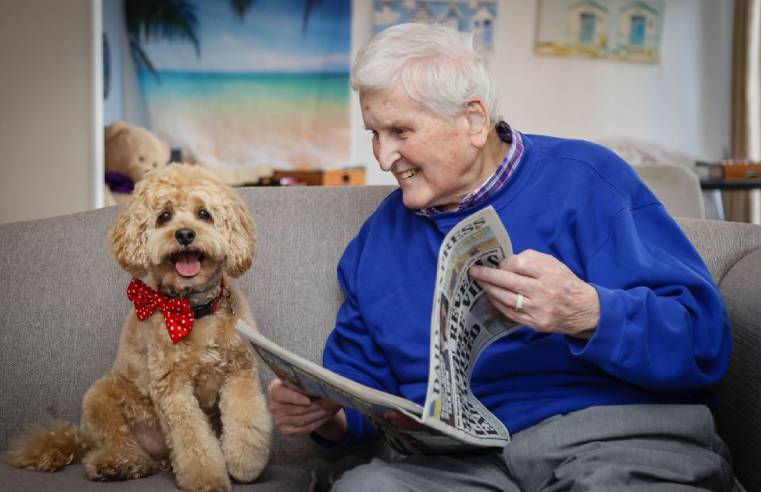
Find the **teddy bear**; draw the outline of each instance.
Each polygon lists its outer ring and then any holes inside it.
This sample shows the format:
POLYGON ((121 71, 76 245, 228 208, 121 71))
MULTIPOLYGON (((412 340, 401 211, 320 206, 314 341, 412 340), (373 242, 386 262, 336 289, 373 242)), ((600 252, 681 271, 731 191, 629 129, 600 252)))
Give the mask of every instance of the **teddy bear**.
POLYGON ((106 190, 105 204, 109 205, 125 203, 129 198, 135 184, 150 170, 168 165, 171 154, 169 146, 158 138, 152 133, 144 128, 122 122, 114 122, 106 127, 104 132, 105 142, 105 168, 106 190))

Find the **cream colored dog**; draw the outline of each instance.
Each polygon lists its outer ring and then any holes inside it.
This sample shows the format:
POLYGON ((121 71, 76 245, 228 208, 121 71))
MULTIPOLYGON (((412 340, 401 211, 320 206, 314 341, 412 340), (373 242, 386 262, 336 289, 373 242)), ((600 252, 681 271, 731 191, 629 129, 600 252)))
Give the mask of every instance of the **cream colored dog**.
POLYGON ((84 396, 80 428, 65 423, 31 432, 10 448, 8 461, 16 467, 52 472, 81 457, 88 477, 93 480, 123 480, 149 475, 170 464, 180 488, 195 491, 230 491, 230 477, 247 483, 259 476, 269 459, 272 425, 250 347, 238 337, 233 327, 239 318, 253 321, 248 305, 231 279, 251 267, 255 251, 255 233, 252 219, 237 194, 201 168, 185 165, 174 165, 149 173, 140 183, 111 230, 109 240, 114 255, 121 266, 135 277, 128 290, 134 304, 121 333, 117 357, 109 374, 94 383, 84 396), (192 308, 194 320, 188 320, 187 308, 192 308), (146 277, 146 285, 135 279, 146 277))

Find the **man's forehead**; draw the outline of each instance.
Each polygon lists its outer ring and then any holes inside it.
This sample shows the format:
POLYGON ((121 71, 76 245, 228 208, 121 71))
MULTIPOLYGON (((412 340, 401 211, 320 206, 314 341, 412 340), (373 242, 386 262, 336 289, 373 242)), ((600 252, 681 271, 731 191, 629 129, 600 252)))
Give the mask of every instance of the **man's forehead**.
POLYGON ((403 118, 396 116, 394 116, 388 119, 381 118, 365 119, 365 129, 371 129, 368 127, 372 126, 374 130, 377 127, 386 128, 411 126, 412 122, 411 120, 403 118))

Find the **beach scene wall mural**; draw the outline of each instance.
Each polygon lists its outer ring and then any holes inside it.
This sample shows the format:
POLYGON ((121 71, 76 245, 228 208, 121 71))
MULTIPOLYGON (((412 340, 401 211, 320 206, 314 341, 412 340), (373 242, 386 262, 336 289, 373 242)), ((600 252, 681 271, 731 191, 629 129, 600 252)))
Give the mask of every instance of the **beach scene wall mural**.
POLYGON ((182 23, 175 23, 174 29, 152 33, 142 26, 138 47, 130 37, 133 58, 137 61, 140 90, 145 103, 149 127, 172 146, 179 148, 194 161, 208 166, 227 167, 298 169, 348 166, 350 157, 349 87, 351 0, 260 0, 246 2, 227 0, 174 0, 168 3, 181 10, 182 23))

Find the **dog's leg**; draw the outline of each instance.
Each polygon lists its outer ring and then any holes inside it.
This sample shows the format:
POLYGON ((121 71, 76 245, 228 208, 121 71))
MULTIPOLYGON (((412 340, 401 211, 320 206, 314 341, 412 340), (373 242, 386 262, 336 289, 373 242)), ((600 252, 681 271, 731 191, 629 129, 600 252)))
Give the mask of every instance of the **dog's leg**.
POLYGON ((269 457, 272 429, 272 422, 260 384, 252 367, 230 374, 221 388, 220 403, 222 426, 222 448, 230 475, 242 482, 248 482, 258 477, 266 465, 269 457))
POLYGON ((124 407, 131 397, 134 386, 123 378, 106 376, 93 384, 84 397, 81 431, 91 444, 91 450, 83 459, 86 475, 90 480, 120 480, 138 478, 155 473, 160 469, 158 464, 146 454, 130 431, 129 426, 123 412, 124 407))
POLYGON ((141 393, 135 385, 130 383, 121 387, 126 390, 122 397, 122 412, 130 426, 131 432, 142 448, 151 458, 160 463, 162 468, 168 468, 169 450, 152 401, 149 396, 141 393))
POLYGON ((218 441, 206 417, 193 393, 191 382, 182 373, 169 371, 164 378, 155 378, 151 384, 151 394, 156 405, 160 422, 169 443, 172 464, 178 487, 184 490, 210 492, 231 491, 231 483, 226 469, 224 456, 218 441))

